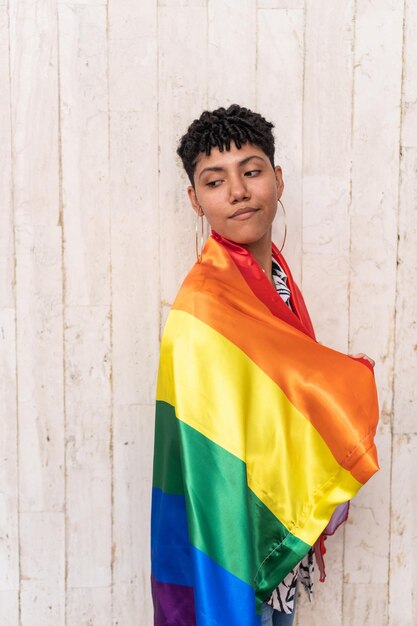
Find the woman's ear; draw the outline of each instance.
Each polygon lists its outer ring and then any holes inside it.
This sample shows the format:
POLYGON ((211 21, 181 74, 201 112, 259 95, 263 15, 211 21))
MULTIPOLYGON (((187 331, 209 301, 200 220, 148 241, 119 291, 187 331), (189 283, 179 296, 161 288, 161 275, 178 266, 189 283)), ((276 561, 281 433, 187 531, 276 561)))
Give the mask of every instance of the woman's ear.
POLYGON ((203 212, 198 202, 196 194, 194 187, 190 185, 190 186, 187 187, 187 191, 190 202, 193 209, 197 214, 198 215, 203 215, 203 212))
POLYGON ((274 167, 274 168, 277 186, 277 189, 278 199, 280 198, 283 192, 284 188, 284 183, 282 174, 282 170, 281 166, 278 165, 274 167))

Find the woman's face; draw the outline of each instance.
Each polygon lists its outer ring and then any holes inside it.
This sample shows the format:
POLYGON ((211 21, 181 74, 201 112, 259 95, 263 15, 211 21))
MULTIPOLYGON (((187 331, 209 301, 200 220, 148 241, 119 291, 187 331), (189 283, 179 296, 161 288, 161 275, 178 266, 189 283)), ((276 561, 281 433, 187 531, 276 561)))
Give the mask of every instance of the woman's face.
POLYGON ((202 152, 198 159, 194 175, 195 189, 191 186, 187 189, 193 209, 199 214, 203 212, 212 228, 223 237, 240 244, 253 244, 271 235, 271 226, 276 213, 277 202, 281 195, 284 187, 280 165, 273 168, 269 159, 262 149, 249 143, 243 144, 239 150, 232 141, 229 151, 220 152, 219 148, 212 148, 209 157, 202 152))

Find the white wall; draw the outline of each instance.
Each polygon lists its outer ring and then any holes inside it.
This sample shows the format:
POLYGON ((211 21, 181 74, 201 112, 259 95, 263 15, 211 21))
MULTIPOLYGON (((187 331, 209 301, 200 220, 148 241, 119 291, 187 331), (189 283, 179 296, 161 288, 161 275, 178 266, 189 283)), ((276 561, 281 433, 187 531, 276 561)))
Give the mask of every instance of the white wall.
POLYGON ((413 0, 137 0, 66 0, 0 0, 0 626, 151 626, 149 583, 149 508, 153 429, 153 408, 159 336, 177 288, 194 259, 194 220, 185 192, 187 181, 174 152, 178 139, 201 110, 235 102, 256 109, 276 124, 277 162, 283 166, 289 231, 285 252, 306 296, 320 341, 344 351, 369 353, 376 361, 382 421, 377 437, 382 471, 357 496, 346 528, 328 542, 328 582, 317 585, 313 606, 301 598, 298 625, 412 626, 417 622, 416 408, 417 314, 417 3, 413 0))

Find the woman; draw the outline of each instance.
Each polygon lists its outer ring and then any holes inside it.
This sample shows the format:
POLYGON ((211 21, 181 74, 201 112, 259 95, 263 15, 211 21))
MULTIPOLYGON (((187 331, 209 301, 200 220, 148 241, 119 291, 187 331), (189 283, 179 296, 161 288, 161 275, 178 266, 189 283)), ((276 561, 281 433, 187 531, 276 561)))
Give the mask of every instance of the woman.
POLYGON ((314 551, 322 571, 323 537, 346 518, 347 503, 378 468, 374 438, 378 415, 372 360, 364 355, 346 356, 317 343, 305 303, 285 261, 271 239, 272 225, 284 187, 281 167, 274 165, 273 125, 257 113, 236 105, 201 114, 181 139, 178 151, 190 180, 188 195, 198 220, 207 219, 212 233, 180 290, 165 327, 158 380, 152 514, 152 584, 156 625, 193 626, 268 625, 292 624, 298 578, 310 590, 314 551))

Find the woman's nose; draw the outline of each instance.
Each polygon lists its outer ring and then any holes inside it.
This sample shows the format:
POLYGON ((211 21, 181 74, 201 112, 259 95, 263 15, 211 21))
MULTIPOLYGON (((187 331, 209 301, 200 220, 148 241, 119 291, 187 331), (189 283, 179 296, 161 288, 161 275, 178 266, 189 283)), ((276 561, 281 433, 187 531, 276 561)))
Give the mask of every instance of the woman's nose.
POLYGON ((245 180, 240 176, 238 175, 231 178, 230 183, 230 193, 231 201, 240 201, 243 199, 247 199, 250 195, 245 180))

